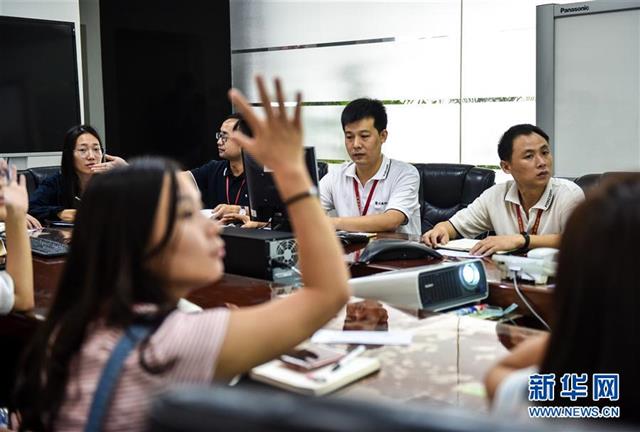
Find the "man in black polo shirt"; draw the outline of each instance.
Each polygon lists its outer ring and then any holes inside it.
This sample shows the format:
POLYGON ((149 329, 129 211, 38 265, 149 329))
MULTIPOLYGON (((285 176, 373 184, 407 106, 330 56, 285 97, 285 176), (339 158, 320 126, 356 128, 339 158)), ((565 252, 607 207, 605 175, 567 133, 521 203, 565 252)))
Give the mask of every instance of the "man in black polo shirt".
POLYGON ((218 153, 223 160, 213 160, 202 166, 190 171, 201 193, 204 207, 213 209, 213 218, 222 218, 225 214, 234 213, 244 214, 249 204, 248 194, 242 157, 241 148, 229 139, 229 135, 235 130, 239 130, 246 135, 251 136, 251 131, 239 114, 231 114, 221 125, 220 130, 216 133, 218 153))

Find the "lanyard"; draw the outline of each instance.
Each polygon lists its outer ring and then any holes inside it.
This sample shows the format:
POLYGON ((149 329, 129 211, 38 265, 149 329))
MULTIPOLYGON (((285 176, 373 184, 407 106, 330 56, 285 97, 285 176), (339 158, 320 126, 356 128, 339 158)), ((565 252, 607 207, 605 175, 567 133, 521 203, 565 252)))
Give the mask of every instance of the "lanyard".
MULTIPOLYGON (((537 215, 533 226, 530 234, 532 235, 536 235, 537 233, 543 211, 543 209, 538 209, 537 215)), ((513 205, 517 214, 517 215, 519 230, 521 233, 525 231, 523 222, 520 210, 520 206, 519 206, 514 203, 513 205)))
POLYGON ((373 184, 371 188, 365 205, 364 210, 362 209, 361 200, 359 192, 358 183, 354 177, 353 181, 354 191, 356 198, 356 200, 361 217, 362 216, 366 215, 367 212, 376 187, 379 181, 376 179, 373 184))
MULTIPOLYGON (((246 180, 246 179, 247 178, 243 179, 237 193, 235 200, 234 205, 238 205, 239 199, 241 192, 246 180)), ((227 204, 231 204, 231 202, 229 194, 229 176, 226 176, 226 194, 227 204)))

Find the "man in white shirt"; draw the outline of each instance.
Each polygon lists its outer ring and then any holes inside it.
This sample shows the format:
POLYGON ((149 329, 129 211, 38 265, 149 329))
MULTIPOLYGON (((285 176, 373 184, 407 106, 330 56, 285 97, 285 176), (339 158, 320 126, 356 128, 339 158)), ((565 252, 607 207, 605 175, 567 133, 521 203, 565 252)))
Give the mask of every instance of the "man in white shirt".
POLYGON ((350 102, 342 112, 341 120, 345 138, 345 145, 352 162, 347 162, 329 172, 320 182, 320 193, 321 203, 325 211, 335 211, 336 216, 331 219, 337 230, 374 232, 393 231, 420 235, 420 206, 418 201, 419 175, 416 168, 407 163, 390 159, 382 154, 381 147, 388 137, 386 109, 379 100, 362 98, 350 102))
POLYGON ((434 228, 423 235, 422 240, 429 246, 443 245, 455 237, 473 238, 486 231, 494 231, 497 235, 488 237, 481 241, 471 250, 472 254, 489 255, 502 250, 532 249, 538 247, 558 247, 561 233, 570 214, 578 203, 584 199, 584 194, 578 185, 570 181, 551 177, 553 162, 547 134, 535 125, 521 124, 512 127, 503 134, 498 146, 498 152, 501 160, 500 165, 503 171, 513 176, 513 180, 495 185, 487 190, 466 208, 459 211, 450 220, 436 224, 434 228))

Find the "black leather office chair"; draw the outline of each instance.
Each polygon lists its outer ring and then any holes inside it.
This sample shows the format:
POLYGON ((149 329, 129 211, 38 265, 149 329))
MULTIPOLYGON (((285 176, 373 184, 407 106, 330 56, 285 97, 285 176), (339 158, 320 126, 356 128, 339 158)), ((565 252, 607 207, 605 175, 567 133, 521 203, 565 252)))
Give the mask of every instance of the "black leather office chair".
POLYGON ((492 186, 495 181, 495 172, 491 170, 462 164, 414 164, 420 175, 420 188, 419 197, 421 208, 421 226, 423 234, 436 224, 449 219, 458 211, 471 203, 485 190, 492 186))
POLYGON ((40 184, 44 178, 57 173, 61 171, 59 166, 46 166, 42 167, 37 167, 31 168, 24 170, 19 171, 19 174, 24 174, 26 179, 27 185, 27 190, 30 196, 34 190, 35 191, 40 184))
POLYGON ((321 180, 328 172, 328 163, 323 161, 319 161, 317 162, 318 170, 318 180, 321 180))
POLYGON ((598 185, 600 181, 601 174, 587 174, 576 178, 572 180, 586 192, 589 189, 598 185))
MULTIPOLYGON (((148 430, 164 432, 190 431, 298 432, 349 432, 364 431, 453 432, 557 431, 598 430, 581 425, 563 424, 519 423, 510 418, 490 417, 481 413, 465 411, 449 406, 421 404, 420 406, 386 402, 380 403, 336 397, 315 398, 255 388, 203 387, 185 387, 163 394, 153 402, 149 417, 148 430)), ((601 423, 598 427, 607 427, 601 423)))
POLYGON ((638 172, 633 173, 631 172, 607 172, 600 174, 586 174, 576 178, 574 182, 582 188, 585 193, 589 190, 598 186, 604 181, 608 181, 615 178, 619 176, 624 176, 630 174, 638 174, 638 172))
POLYGON ((152 405, 148 430, 164 432, 185 431, 204 431, 287 432, 301 431, 316 432, 395 431, 482 431, 497 430, 489 419, 448 408, 418 410, 391 404, 382 405, 342 398, 316 398, 254 388, 204 387, 191 387, 168 392, 156 399, 152 405))

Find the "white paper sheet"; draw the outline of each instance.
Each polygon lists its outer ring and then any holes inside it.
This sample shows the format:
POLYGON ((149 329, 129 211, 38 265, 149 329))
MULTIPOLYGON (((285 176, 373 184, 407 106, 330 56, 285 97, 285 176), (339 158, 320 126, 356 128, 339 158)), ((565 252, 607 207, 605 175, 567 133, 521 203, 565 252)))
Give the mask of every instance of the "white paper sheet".
POLYGON ((347 331, 320 329, 311 338, 311 343, 328 344, 353 344, 376 345, 409 345, 412 343, 413 333, 409 331, 398 330, 394 331, 347 331))

